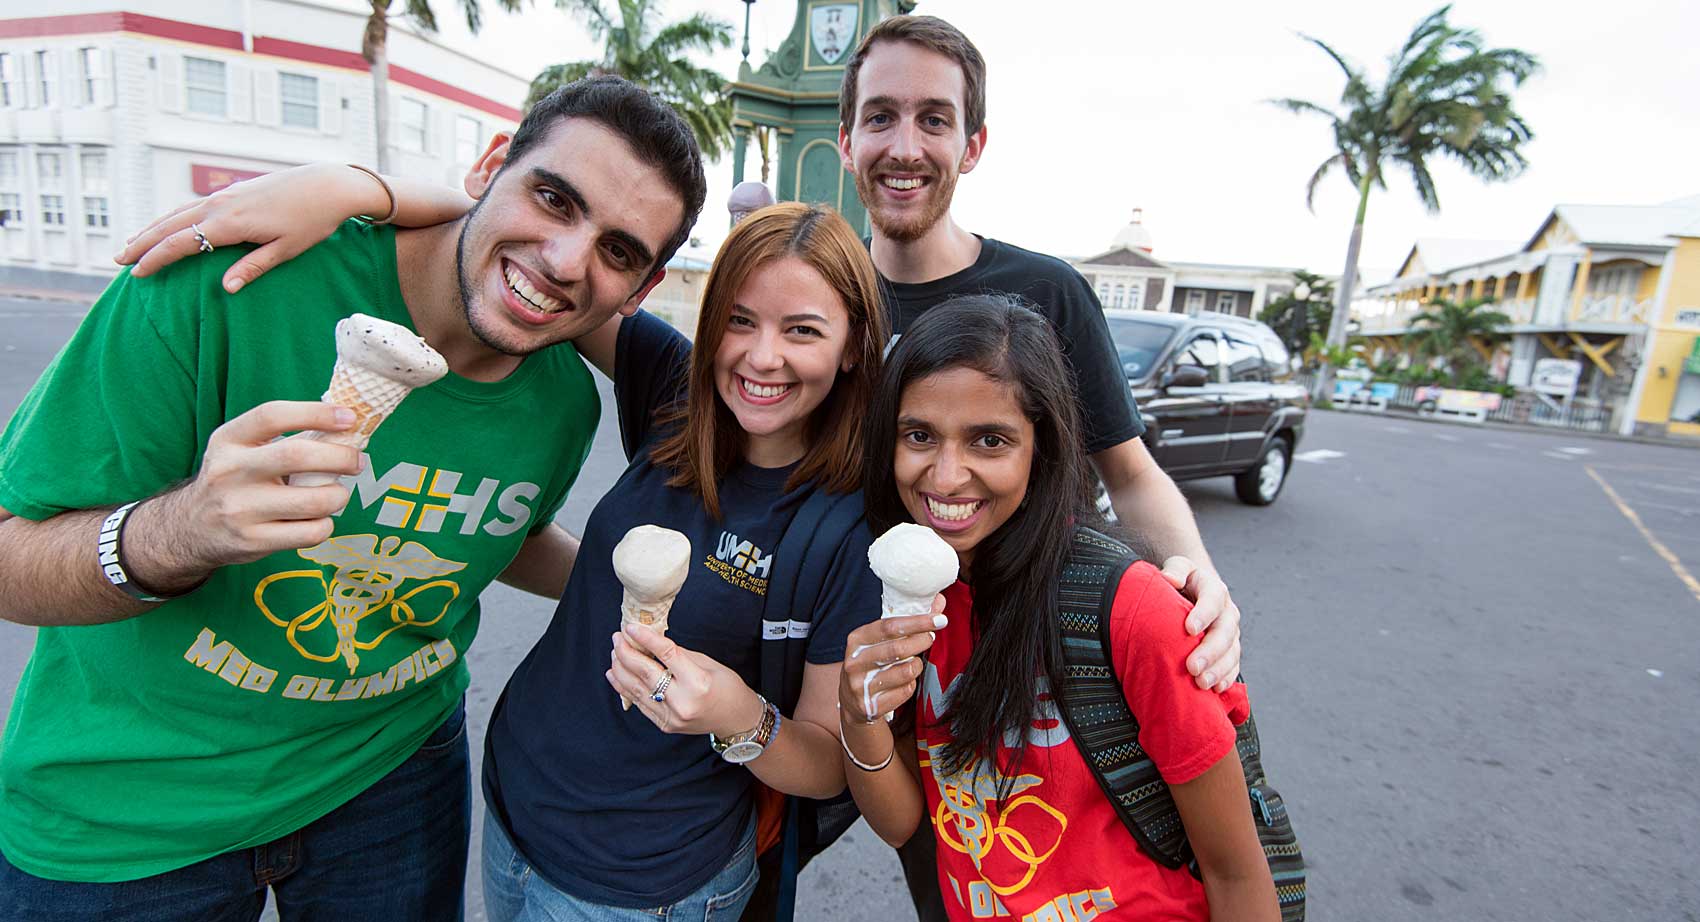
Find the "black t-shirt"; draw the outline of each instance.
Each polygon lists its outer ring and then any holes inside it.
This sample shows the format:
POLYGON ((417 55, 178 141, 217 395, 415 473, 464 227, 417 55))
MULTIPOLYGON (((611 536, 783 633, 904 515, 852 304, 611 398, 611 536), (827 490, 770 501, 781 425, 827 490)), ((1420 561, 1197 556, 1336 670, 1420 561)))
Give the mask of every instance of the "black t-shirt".
MULTIPOLYGON (((661 733, 637 708, 625 712, 604 677, 620 619, 621 586, 612 568, 612 549, 636 525, 650 523, 678 530, 691 539, 693 564, 669 615, 668 637, 731 668, 753 688, 758 686, 764 613, 764 595, 781 536, 815 486, 784 487, 794 468, 766 469, 740 463, 718 484, 723 518, 711 520, 695 493, 666 485, 672 470, 652 464, 648 453, 663 430, 653 420, 683 394, 691 344, 673 328, 644 311, 621 323, 615 381, 623 441, 633 462, 590 514, 570 580, 549 628, 512 676, 490 722, 484 772, 487 801, 521 852, 547 881, 582 900, 637 909, 673 903, 711 880, 733 854, 753 808, 751 772, 714 754, 705 736, 661 733)), ((819 664, 841 662, 848 632, 879 616, 881 585, 866 563, 870 534, 861 524, 834 550, 822 598, 830 601, 811 620, 805 660, 819 664)))
POLYGON ((894 336, 899 336, 926 310, 956 296, 987 293, 1015 294, 1033 303, 1055 326, 1074 374, 1082 412, 1086 452, 1095 453, 1141 436, 1145 428, 1132 400, 1130 389, 1098 300, 1082 276, 1064 261, 988 238, 981 238, 981 252, 973 265, 950 276, 924 283, 904 284, 882 279, 894 336))

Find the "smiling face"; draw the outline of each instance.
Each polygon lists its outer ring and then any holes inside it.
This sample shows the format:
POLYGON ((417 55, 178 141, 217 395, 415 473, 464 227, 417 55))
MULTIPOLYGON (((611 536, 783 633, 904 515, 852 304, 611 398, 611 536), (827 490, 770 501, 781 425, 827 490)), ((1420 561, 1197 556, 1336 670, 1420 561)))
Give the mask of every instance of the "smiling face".
POLYGON ((921 238, 948 213, 957 178, 975 166, 986 137, 983 126, 971 136, 965 133, 963 117, 965 82, 961 66, 945 55, 908 41, 883 41, 870 48, 859 73, 854 118, 840 129, 840 151, 845 168, 853 173, 858 193, 878 232, 898 242, 921 238))
POLYGON ((955 549, 964 566, 971 565, 974 549, 1008 521, 1026 497, 1034 456, 1035 430, 1013 388, 979 371, 958 366, 918 379, 904 389, 899 406, 894 474, 899 497, 913 520, 930 527, 955 549))
POLYGON ((731 410, 746 435, 746 459, 760 467, 781 467, 798 460, 805 454, 809 418, 828 396, 840 371, 849 369, 850 317, 840 296, 818 271, 799 258, 783 257, 755 267, 738 290, 713 362, 714 387, 722 403, 731 410))
POLYGON ((629 315, 658 280, 654 259, 683 220, 684 203, 659 170, 640 159, 623 137, 593 119, 562 119, 516 163, 505 163, 506 143, 494 145, 469 176, 466 190, 480 200, 464 221, 457 249, 459 285, 467 323, 484 346, 507 355, 525 355, 594 330, 618 311, 629 315))

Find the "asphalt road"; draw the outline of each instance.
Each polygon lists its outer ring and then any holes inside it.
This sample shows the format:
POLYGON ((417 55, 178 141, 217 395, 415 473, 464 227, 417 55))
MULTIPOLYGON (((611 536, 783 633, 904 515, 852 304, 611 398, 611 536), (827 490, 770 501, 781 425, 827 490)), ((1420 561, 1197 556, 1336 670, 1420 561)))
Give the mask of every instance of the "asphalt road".
MULTIPOLYGON (((1700 797, 1690 779, 1700 759, 1700 547, 1700 451, 1551 434, 1420 422, 1404 418, 1314 413, 1288 488, 1277 504, 1260 510, 1238 504, 1226 479, 1185 485, 1208 544, 1246 614, 1246 664, 1270 775, 1289 803, 1312 870, 1312 920, 1700 920, 1700 883, 1690 857, 1700 848, 1700 797)), ((863 826, 804 874, 799 919, 833 920, 910 918, 894 859, 863 826)), ((499 586, 487 592, 484 628, 470 655, 474 681, 468 702, 476 759, 489 710, 508 673, 543 629, 553 606, 499 586)), ((7 418, 81 315, 74 306, 0 299, 0 419, 7 418)), ((562 517, 573 528, 623 464, 606 414, 603 435, 562 517)), ((6 704, 29 651, 30 630, 0 623, 0 705, 6 704)), ((484 917, 473 873, 469 919, 484 917)))

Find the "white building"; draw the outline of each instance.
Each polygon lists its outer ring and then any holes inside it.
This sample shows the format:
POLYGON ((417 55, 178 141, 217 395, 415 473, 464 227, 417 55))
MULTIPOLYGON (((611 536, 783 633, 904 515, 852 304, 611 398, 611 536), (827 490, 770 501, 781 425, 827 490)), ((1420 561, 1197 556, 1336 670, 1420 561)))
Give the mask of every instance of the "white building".
MULTIPOLYGON (((359 50, 369 5, 351 0, 127 0, 120 12, 94 0, 54 0, 49 15, 0 19, 0 283, 45 285, 99 282, 116 271, 111 258, 125 238, 171 207, 249 176, 316 160, 377 163, 372 80, 359 50)), ((458 182, 495 132, 515 128, 530 78, 409 30, 390 26, 391 172, 439 181, 458 182)), ((23 4, 8 4, 9 14, 23 13, 23 4)))
POLYGON ((1152 236, 1142 223, 1142 209, 1134 209, 1132 221, 1118 232, 1107 251, 1072 263, 1093 286, 1105 310, 1152 310, 1195 314, 1205 310, 1255 319, 1267 302, 1293 290, 1293 268, 1251 266, 1158 260, 1153 254, 1152 236))

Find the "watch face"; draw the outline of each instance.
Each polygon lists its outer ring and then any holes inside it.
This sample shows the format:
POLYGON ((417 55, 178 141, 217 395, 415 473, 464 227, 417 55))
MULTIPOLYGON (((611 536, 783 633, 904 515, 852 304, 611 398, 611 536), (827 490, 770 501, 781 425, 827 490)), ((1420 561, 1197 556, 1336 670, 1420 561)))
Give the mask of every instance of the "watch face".
POLYGON ((743 764, 754 760, 763 753, 764 747, 759 743, 752 741, 745 741, 732 744, 723 751, 722 756, 726 761, 736 764, 743 764))

